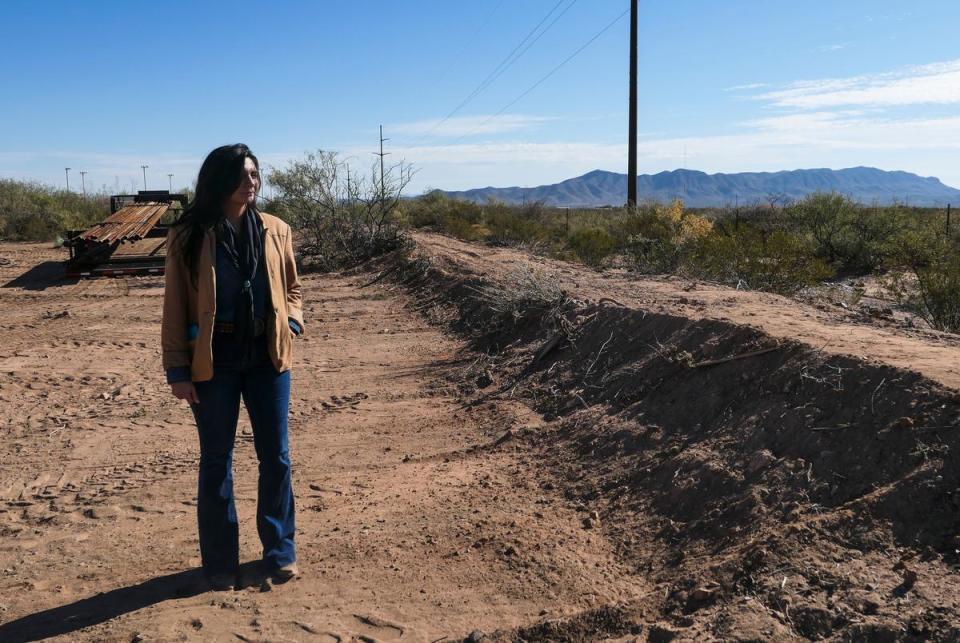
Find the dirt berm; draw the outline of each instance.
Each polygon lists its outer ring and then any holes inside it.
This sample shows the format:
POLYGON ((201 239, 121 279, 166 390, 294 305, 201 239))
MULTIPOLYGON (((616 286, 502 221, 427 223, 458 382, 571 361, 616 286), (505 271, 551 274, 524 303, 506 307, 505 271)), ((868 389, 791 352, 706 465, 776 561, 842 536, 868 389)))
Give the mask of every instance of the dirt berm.
POLYGON ((845 641, 960 640, 958 530, 960 499, 960 398, 956 386, 957 346, 950 336, 862 324, 784 298, 671 279, 636 279, 623 274, 606 275, 510 249, 478 247, 435 235, 419 234, 415 250, 390 277, 416 293, 422 313, 466 336, 475 355, 458 382, 478 405, 509 397, 522 399, 548 420, 540 427, 503 435, 501 447, 528 450, 529 476, 547 489, 557 489, 582 510, 583 525, 614 543, 619 559, 649 579, 655 590, 635 603, 609 606, 572 620, 496 633, 500 639, 583 640, 641 634, 651 640, 718 638, 728 640, 828 639, 845 641))

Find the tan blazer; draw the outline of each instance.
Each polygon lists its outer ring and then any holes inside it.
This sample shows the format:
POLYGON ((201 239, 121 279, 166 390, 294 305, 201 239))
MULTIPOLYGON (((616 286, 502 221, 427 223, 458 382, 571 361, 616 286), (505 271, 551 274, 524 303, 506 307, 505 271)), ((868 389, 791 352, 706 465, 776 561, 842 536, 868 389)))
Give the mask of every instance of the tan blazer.
MULTIPOLYGON (((172 253, 173 241, 184 228, 176 226, 169 230, 166 244, 165 285, 161 331, 162 363, 165 370, 177 367, 190 366, 192 381, 206 381, 213 377, 212 339, 216 305, 216 238, 213 230, 208 231, 199 255, 198 282, 195 288, 181 255, 172 253), (188 326, 195 323, 200 330, 195 340, 188 340, 188 326)), ((265 319, 269 354, 278 372, 288 370, 292 364, 292 346, 293 334, 288 325, 288 317, 294 319, 304 330, 301 285, 297 275, 290 227, 282 219, 261 212, 265 234, 264 255, 270 300, 271 318, 265 319)))

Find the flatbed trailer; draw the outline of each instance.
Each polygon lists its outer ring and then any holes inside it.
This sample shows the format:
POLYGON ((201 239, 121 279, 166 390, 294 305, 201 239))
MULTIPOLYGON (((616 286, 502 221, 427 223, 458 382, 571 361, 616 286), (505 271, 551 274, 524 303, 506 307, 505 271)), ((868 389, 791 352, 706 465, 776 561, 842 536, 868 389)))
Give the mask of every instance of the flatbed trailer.
POLYGON ((169 225, 160 222, 170 214, 175 203, 182 207, 186 205, 187 199, 186 195, 170 193, 166 191, 142 191, 135 195, 115 195, 111 197, 111 215, 102 222, 83 231, 70 231, 64 244, 71 254, 66 263, 66 276, 76 278, 90 278, 116 276, 163 274, 166 251, 166 238, 169 225))

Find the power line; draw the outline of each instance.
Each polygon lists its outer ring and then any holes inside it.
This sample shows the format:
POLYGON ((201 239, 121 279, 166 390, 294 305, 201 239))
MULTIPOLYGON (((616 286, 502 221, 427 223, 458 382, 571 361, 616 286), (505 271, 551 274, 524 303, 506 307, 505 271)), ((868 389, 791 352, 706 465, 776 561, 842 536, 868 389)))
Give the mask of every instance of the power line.
POLYGON ((488 87, 494 82, 530 49, 545 34, 576 4, 578 0, 572 0, 562 11, 521 50, 486 83, 482 89, 488 87))
POLYGON ((458 142, 470 136, 478 131, 495 118, 524 98, 568 63, 588 47, 627 15, 631 12, 629 8, 609 23, 571 54, 518 96, 469 132, 457 138, 454 142, 458 142))
POLYGON ((491 85, 506 71, 526 53, 532 47, 536 44, 538 40, 554 26, 576 3, 577 5, 578 0, 574 0, 563 9, 543 30, 525 47, 502 69, 484 86, 484 90, 491 85))
POLYGON ((579 1, 577 0, 572 0, 568 6, 563 9, 550 23, 547 27, 542 30, 523 50, 521 50, 513 60, 491 80, 491 83, 497 79, 504 71, 521 57, 545 34, 579 1))
MULTIPOLYGON (((485 89, 522 54, 514 56, 534 35, 540 28, 557 10, 566 0, 559 0, 537 24, 485 78, 480 84, 449 113, 420 137, 417 142, 423 139, 445 123, 457 113, 485 89)), ((574 4, 578 0, 573 0, 574 4)))

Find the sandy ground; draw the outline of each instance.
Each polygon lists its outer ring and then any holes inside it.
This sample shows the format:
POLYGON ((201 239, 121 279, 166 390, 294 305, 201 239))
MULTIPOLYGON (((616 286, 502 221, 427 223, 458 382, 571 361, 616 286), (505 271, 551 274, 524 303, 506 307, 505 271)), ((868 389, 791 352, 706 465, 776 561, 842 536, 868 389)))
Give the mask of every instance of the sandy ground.
MULTIPOLYGON (((256 463, 248 422, 242 417, 234 462, 245 582, 236 591, 208 592, 200 579, 195 520, 197 440, 190 410, 170 396, 160 370, 159 329, 162 279, 145 277, 70 282, 57 279, 64 252, 38 244, 0 243, 0 642, 52 638, 63 640, 419 641, 462 640, 474 631, 509 630, 563 617, 629 604, 647 615, 641 639, 668 640, 682 630, 693 638, 731 631, 756 626, 756 638, 829 635, 840 612, 847 631, 906 632, 907 622, 936 629, 960 609, 948 600, 956 575, 938 559, 923 564, 920 587, 947 587, 931 597, 898 596, 860 623, 822 587, 827 568, 864 585, 869 565, 852 562, 850 543, 828 541, 839 523, 819 518, 824 506, 851 513, 853 505, 829 505, 835 491, 820 480, 856 464, 856 445, 831 446, 841 433, 817 433, 795 445, 764 438, 744 452, 741 433, 715 432, 724 442, 698 456, 698 422, 655 423, 598 403, 572 384, 555 392, 559 401, 571 390, 577 396, 548 422, 513 396, 484 394, 463 383, 475 378, 478 356, 464 340, 427 321, 424 301, 387 278, 367 286, 375 272, 304 277, 308 333, 296 343, 291 432, 302 578, 276 587, 257 575, 259 548, 254 525, 256 463), (756 552, 730 554, 728 527, 710 521, 736 500, 747 532, 756 521, 770 559, 782 549, 802 562, 824 553, 809 581, 795 617, 770 597, 757 601, 733 586, 676 589, 677 580, 692 583, 715 567, 704 532, 717 528, 733 571, 756 552), (679 604, 697 600, 695 591, 746 602, 697 611, 679 604), (702 561, 673 562, 678 547, 704 552, 702 561), (770 538, 791 520, 803 528, 770 538), (947 616, 914 618, 908 609, 947 616), (656 629, 663 618, 675 629, 656 629), (709 497, 711 514, 700 516, 709 497)), ((649 313, 732 322, 834 354, 911 371, 949 388, 960 389, 960 346, 954 337, 820 308, 768 294, 740 292, 708 284, 598 272, 509 249, 478 247, 436 235, 416 234, 417 244, 432 264, 457 275, 502 278, 518 268, 556 277, 578 300, 611 301, 631 324, 649 313)), ((911 505, 926 469, 936 491, 955 483, 953 469, 927 447, 917 468, 905 455, 891 468, 903 483, 902 504, 911 505)), ((870 583, 894 587, 902 574, 892 566, 906 550, 883 524, 876 545, 859 547, 886 570, 870 583)), ((558 388, 587 364, 576 352, 556 358, 558 388)), ((905 389, 886 413, 907 417, 913 394, 905 389)), ((770 563, 771 591, 789 589, 782 565, 770 563)), ((878 387, 873 382, 856 403, 873 407, 878 387)), ((799 396, 791 381, 774 380, 782 395, 799 396)), ((942 408, 938 391, 923 398, 924 409, 942 408)), ((761 420, 745 405, 743 428, 761 420)), ((552 366, 530 391, 549 386, 552 366)), ((717 570, 721 585, 737 575, 717 570)), ((605 326, 594 358, 604 352, 605 326)), ((716 375, 717 392, 731 385, 716 375)), ((750 398, 746 383, 733 393, 750 398)), ((723 348, 727 339, 703 335, 723 348)), ((765 368, 782 357, 769 353, 765 368)))
MULTIPOLYGON (((161 375, 158 341, 162 280, 148 277, 71 282, 49 280, 63 254, 44 245, 1 244, 0 255, 11 262, 0 267, 0 504, 0 641, 53 637, 63 640, 434 640, 518 625, 640 595, 647 590, 644 580, 618 563, 608 542, 582 527, 579 516, 567 502, 529 480, 524 452, 488 446, 508 429, 539 423, 538 417, 513 402, 466 407, 445 375, 463 367, 457 357, 463 346, 412 314, 407 296, 382 284, 358 288, 367 277, 306 276, 308 335, 298 340, 291 422, 301 579, 276 587, 261 584, 251 571, 250 587, 231 592, 205 593, 199 580, 195 514, 197 442, 189 409, 171 397, 161 375)), ((260 552, 254 525, 256 465, 248 423, 244 417, 238 437, 235 470, 243 561, 257 561, 260 552)))

